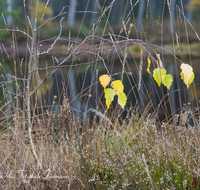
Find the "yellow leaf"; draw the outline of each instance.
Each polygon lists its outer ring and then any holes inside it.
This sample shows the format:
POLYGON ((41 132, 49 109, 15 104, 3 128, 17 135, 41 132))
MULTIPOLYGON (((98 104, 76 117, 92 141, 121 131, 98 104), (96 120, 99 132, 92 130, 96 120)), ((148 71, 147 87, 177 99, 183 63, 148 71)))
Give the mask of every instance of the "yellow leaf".
POLYGON ((193 69, 189 64, 182 63, 180 67, 182 70, 182 75, 181 73, 182 78, 184 81, 187 87, 188 88, 191 83, 192 81, 193 83, 193 79, 191 82, 191 78, 194 76, 193 69))
POLYGON ((111 84, 111 87, 115 90, 117 95, 121 92, 123 92, 124 88, 123 84, 122 84, 121 80, 115 80, 117 81, 113 81, 111 84))
POLYGON ((127 98, 125 94, 126 93, 120 92, 118 95, 118 103, 124 110, 124 106, 126 105, 127 98))
POLYGON ((115 94, 116 94, 114 89, 109 88, 105 88, 107 89, 104 89, 105 96, 107 108, 109 109, 110 105, 114 98, 115 94))
POLYGON ((107 88, 106 87, 109 83, 111 81, 111 77, 110 76, 105 74, 106 75, 101 75, 99 78, 99 80, 101 84, 103 87, 103 88, 107 88))
POLYGON ((147 71, 151 76, 151 73, 149 69, 150 67, 151 61, 148 57, 147 59, 148 62, 147 71))

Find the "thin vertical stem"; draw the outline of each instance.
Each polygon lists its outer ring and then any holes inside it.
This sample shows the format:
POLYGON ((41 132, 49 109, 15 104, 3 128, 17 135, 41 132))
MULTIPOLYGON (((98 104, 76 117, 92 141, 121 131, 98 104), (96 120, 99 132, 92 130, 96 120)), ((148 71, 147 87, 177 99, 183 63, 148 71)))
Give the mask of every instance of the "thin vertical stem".
POLYGON ((27 98, 27 107, 28 123, 28 132, 30 143, 34 158, 36 159, 38 166, 42 169, 41 163, 39 161, 35 148, 32 137, 32 132, 31 115, 31 107, 30 102, 31 96, 30 89, 30 85, 32 74, 31 72, 32 68, 34 51, 34 47, 36 36, 35 37, 36 32, 37 16, 38 6, 39 0, 37 2, 35 18, 34 28, 33 33, 33 37, 31 43, 30 60, 29 58, 28 68, 27 85, 26 87, 27 91, 26 90, 27 94, 26 96, 27 98))

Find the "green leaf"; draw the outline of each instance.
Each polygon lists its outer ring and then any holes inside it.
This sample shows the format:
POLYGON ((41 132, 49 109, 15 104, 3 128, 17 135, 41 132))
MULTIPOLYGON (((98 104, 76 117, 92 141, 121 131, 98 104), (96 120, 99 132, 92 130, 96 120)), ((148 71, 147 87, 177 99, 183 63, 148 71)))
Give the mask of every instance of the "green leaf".
POLYGON ((166 70, 163 68, 157 68, 153 70, 153 75, 154 79, 158 84, 160 88, 160 86, 161 84, 164 79, 165 79, 166 75, 166 70))
POLYGON ((117 81, 113 81, 111 84, 111 87, 115 90, 117 95, 121 92, 123 92, 124 88, 123 84, 122 84, 121 80, 115 80, 117 81))
POLYGON ((167 74, 165 78, 164 78, 162 82, 164 86, 166 86, 170 91, 171 84, 172 86, 173 79, 172 75, 168 74, 167 74))
POLYGON ((120 92, 118 95, 118 103, 123 109, 126 104, 127 98, 125 94, 126 93, 120 92))
POLYGON ((107 108, 109 109, 111 102, 113 101, 114 97, 116 94, 115 90, 110 88, 105 88, 107 89, 104 89, 105 96, 107 108))

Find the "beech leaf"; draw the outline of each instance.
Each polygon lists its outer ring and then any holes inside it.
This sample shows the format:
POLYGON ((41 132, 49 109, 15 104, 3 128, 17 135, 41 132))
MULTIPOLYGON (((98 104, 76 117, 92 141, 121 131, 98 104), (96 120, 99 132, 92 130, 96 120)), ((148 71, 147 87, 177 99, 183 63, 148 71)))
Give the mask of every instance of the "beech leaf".
POLYGON ((124 88, 123 84, 122 84, 121 80, 115 80, 117 81, 113 81, 111 84, 111 86, 115 91, 117 95, 121 92, 123 92, 124 88))
POLYGON ((102 88, 106 88, 110 81, 111 81, 111 77, 110 76, 105 74, 106 75, 101 75, 99 78, 100 84, 104 87, 102 88))
POLYGON ((123 109, 126 104, 127 98, 124 92, 120 92, 118 95, 118 103, 123 109))
POLYGON ((104 89, 105 96, 107 108, 109 109, 110 105, 113 100, 115 95, 116 95, 115 90, 110 88, 105 88, 107 89, 104 89))
POLYGON ((192 82, 193 82, 194 78, 193 68, 188 64, 182 63, 180 67, 182 70, 181 74, 179 75, 181 75, 181 79, 183 79, 183 80, 187 87, 187 89, 192 82))

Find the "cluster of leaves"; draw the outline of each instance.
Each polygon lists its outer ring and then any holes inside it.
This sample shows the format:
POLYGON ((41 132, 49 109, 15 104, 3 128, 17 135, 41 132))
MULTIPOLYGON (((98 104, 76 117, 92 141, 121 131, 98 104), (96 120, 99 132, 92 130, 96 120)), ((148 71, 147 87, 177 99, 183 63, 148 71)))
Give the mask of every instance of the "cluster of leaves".
MULTIPOLYGON (((153 70, 153 77, 155 81, 156 81, 159 86, 162 84, 168 88, 170 91, 170 88, 172 84, 173 80, 173 76, 169 74, 167 74, 167 72, 164 68, 159 54, 156 54, 157 58, 158 58, 157 65, 158 67, 153 70)), ((182 63, 180 67, 182 71, 180 74, 181 75, 181 79, 183 80, 187 87, 188 89, 190 85, 193 82, 194 78, 193 68, 188 64, 182 63)), ((150 75, 151 74, 150 70, 149 70, 151 62, 149 58, 147 58, 148 64, 147 71, 150 75)))
MULTIPOLYGON (((106 88, 110 82, 111 81, 111 77, 110 76, 105 74, 106 75, 101 75, 99 78, 101 84, 104 88, 105 97, 106 101, 107 108, 109 109, 110 105, 113 100, 115 95, 119 96, 118 97, 118 103, 123 109, 126 104, 127 98, 125 93, 123 92, 124 88, 124 87, 121 81, 119 80, 114 81, 111 83, 111 87, 113 88, 106 88)), ((153 77, 159 86, 162 84, 168 88, 169 91, 173 81, 173 77, 171 74, 167 74, 167 72, 164 68, 159 54, 156 54, 158 61, 157 60, 157 65, 158 67, 153 70, 153 77)), ((188 64, 182 63, 180 67, 182 71, 181 70, 180 76, 181 74, 181 79, 183 80, 187 87, 188 89, 190 85, 193 82, 194 78, 193 68, 188 64)), ((148 63, 147 71, 151 76, 151 73, 149 69, 150 67, 151 61, 148 57, 147 59, 148 63)))
POLYGON ((118 103, 123 109, 126 104, 127 98, 125 93, 123 92, 124 88, 124 87, 121 81, 120 80, 116 80, 111 83, 111 87, 113 88, 106 88, 110 82, 111 81, 111 77, 108 75, 101 75, 99 78, 101 84, 104 88, 105 97, 106 101, 107 108, 109 109, 110 105, 113 100, 115 95, 119 96, 118 97, 118 103))

